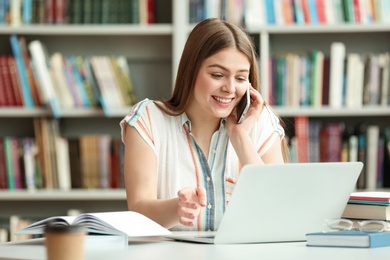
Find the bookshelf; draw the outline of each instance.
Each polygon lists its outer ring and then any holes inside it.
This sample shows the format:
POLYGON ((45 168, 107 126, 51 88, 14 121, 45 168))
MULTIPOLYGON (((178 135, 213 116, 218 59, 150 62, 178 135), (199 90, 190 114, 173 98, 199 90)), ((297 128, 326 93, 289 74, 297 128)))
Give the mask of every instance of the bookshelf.
MULTIPOLYGON (((145 98, 156 99, 166 98, 170 96, 181 53, 188 34, 195 24, 189 24, 190 0, 156 0, 156 11, 159 17, 155 24, 142 25, 134 24, 107 24, 103 25, 89 24, 76 25, 72 24, 50 25, 46 24, 14 26, 0 25, 0 40, 4 43, 8 43, 10 35, 15 34, 24 36, 28 42, 38 39, 44 42, 50 55, 58 50, 65 55, 124 55, 128 60, 138 101, 145 98)), ((259 63, 262 86, 269 86, 269 58, 275 53, 281 51, 303 51, 319 49, 328 55, 331 43, 337 41, 345 42, 347 53, 352 52, 363 54, 370 52, 379 53, 389 51, 390 33, 390 23, 369 24, 341 23, 336 25, 315 24, 263 25, 246 29, 252 35, 260 55, 259 63)), ((68 208, 77 208, 84 211, 97 210, 126 209, 124 190, 72 190, 67 192, 39 190, 32 193, 27 191, 1 191, 0 198, 1 217, 8 217, 14 214, 32 215, 29 206, 42 216, 64 214, 68 208)), ((298 116, 306 116, 325 122, 338 121, 354 124, 362 120, 385 127, 390 127, 390 107, 366 106, 359 109, 320 107, 285 107, 275 106, 275 110, 287 123, 288 128, 294 128, 294 118, 298 116)), ((59 122, 61 135, 65 137, 77 137, 83 134, 109 134, 115 137, 120 137, 119 122, 129 110, 127 109, 116 110, 106 117, 101 109, 78 108, 61 111, 59 122)), ((0 108, 0 136, 14 135, 21 136, 30 136, 34 134, 33 118, 52 118, 51 112, 41 108, 0 108)), ((0 53, 12 54, 12 50, 9 44, 1 44, 0 53)), ((264 97, 269 96, 269 88, 263 87, 261 92, 264 97)))
MULTIPOLYGON (((9 40, 10 35, 24 36, 27 43, 37 39, 44 43, 49 55, 59 51, 64 55, 123 55, 127 58, 132 75, 135 75, 133 81, 138 101, 145 98, 158 99, 169 97, 172 89, 174 72, 186 38, 178 33, 186 17, 182 9, 186 7, 184 1, 168 0, 160 0, 155 2, 156 21, 152 24, 33 24, 17 26, 5 25, 0 25, 0 40, 5 43, 0 46, 0 54, 13 54, 9 40)), ((65 215, 68 209, 77 209, 85 212, 117 210, 127 210, 125 191, 121 189, 84 190, 74 189, 68 191, 43 189, 34 191, 24 190, 0 190, 0 207, 3 209, 0 218, 6 219, 13 215, 19 215, 25 217, 46 217, 52 215, 65 215)), ((68 138, 77 137, 84 134, 108 134, 116 138, 120 137, 119 121, 129 112, 128 108, 113 110, 110 116, 106 116, 101 109, 87 108, 62 110, 59 122, 61 135, 68 138)), ((0 112, 0 125, 5 126, 0 128, 0 136, 34 136, 33 119, 38 118, 52 118, 50 111, 43 108, 29 108, 1 107, 0 112)))

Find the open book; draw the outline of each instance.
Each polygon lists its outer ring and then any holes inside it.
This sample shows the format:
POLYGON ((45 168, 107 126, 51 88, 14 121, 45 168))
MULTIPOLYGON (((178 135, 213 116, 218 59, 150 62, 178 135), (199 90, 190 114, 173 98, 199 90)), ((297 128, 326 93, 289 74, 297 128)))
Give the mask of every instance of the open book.
POLYGON ((156 236, 162 236, 171 234, 171 232, 154 221, 139 213, 131 211, 119 211, 115 212, 85 213, 78 216, 56 216, 47 218, 34 223, 16 232, 15 235, 28 234, 43 234, 46 223, 55 223, 59 225, 84 225, 86 228, 86 232, 98 234, 117 235, 121 235, 131 237, 156 236))

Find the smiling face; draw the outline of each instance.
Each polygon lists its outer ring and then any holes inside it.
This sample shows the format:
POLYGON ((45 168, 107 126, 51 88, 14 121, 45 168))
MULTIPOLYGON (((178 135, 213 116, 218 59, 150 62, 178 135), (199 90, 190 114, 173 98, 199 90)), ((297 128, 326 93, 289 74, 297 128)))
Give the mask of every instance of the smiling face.
POLYGON ((197 75, 193 93, 187 113, 190 112, 202 115, 202 117, 213 117, 218 119, 227 117, 232 111, 244 94, 247 88, 250 67, 250 63, 247 57, 241 52, 235 48, 228 48, 220 51, 204 60, 197 75))

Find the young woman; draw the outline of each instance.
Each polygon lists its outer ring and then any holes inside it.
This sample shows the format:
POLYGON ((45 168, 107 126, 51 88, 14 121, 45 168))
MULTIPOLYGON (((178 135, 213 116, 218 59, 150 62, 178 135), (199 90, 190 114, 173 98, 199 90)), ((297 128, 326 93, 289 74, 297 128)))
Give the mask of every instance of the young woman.
POLYGON ((174 90, 170 99, 166 101, 154 101, 146 99, 134 105, 130 113, 121 121, 122 139, 125 145, 124 174, 127 196, 128 209, 142 213, 164 226, 173 230, 216 230, 227 206, 242 167, 247 164, 284 163, 287 157, 287 149, 284 139, 284 130, 280 124, 279 119, 265 103, 258 91, 259 85, 258 68, 253 44, 245 31, 231 23, 214 18, 202 21, 193 29, 187 41, 180 61, 174 90), (249 85, 251 105, 242 123, 237 123, 236 107, 248 88, 249 85))

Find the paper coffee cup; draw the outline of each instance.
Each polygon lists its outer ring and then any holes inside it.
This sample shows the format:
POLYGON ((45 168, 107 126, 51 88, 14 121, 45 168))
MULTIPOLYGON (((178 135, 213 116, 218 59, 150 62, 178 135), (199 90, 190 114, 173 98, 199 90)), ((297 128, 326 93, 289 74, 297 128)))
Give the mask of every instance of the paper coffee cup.
POLYGON ((45 228, 45 241, 47 257, 47 260, 80 260, 84 259, 84 248, 85 228, 82 226, 73 225, 69 226, 61 226, 56 224, 52 224, 48 223, 45 228))

